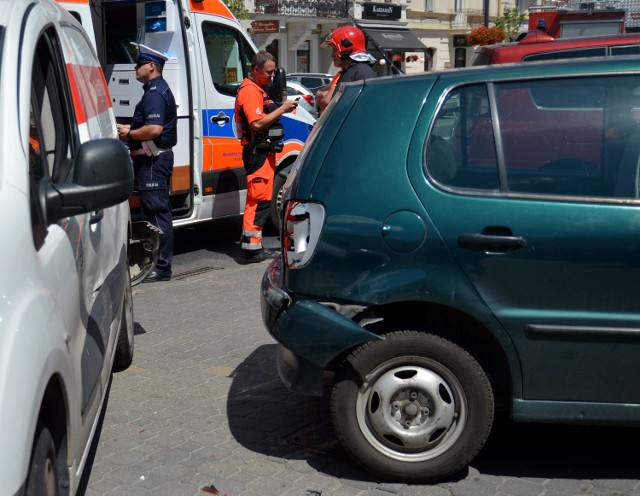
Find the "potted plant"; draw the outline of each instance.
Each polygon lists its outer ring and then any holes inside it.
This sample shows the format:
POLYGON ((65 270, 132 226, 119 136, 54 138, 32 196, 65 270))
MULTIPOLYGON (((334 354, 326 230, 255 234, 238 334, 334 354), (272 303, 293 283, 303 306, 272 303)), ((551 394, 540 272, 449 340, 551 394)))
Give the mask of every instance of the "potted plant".
POLYGON ((480 26, 469 33, 466 38, 469 45, 475 46, 479 46, 500 43, 506 39, 506 34, 500 27, 492 27, 480 26))

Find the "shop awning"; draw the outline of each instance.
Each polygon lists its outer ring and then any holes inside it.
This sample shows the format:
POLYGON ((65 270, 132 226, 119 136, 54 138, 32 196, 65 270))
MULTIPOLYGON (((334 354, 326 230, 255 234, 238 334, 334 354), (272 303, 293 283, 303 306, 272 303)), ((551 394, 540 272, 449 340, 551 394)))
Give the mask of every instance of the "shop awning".
POLYGON ((426 52, 427 48, 412 32, 407 29, 390 29, 372 28, 361 26, 360 27, 376 46, 380 51, 422 51, 426 52))

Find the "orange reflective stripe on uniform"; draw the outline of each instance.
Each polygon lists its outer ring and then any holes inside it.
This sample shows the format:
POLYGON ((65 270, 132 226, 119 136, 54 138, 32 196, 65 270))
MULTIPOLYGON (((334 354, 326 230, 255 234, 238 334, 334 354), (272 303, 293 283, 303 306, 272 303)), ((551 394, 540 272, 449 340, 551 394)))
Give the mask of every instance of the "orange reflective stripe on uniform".
POLYGON ((247 250, 259 250, 263 248, 262 243, 262 226, 267 220, 270 211, 269 207, 271 202, 273 189, 273 180, 275 168, 275 154, 269 153, 263 165, 255 172, 247 176, 247 196, 244 215, 243 214, 241 248, 247 250))

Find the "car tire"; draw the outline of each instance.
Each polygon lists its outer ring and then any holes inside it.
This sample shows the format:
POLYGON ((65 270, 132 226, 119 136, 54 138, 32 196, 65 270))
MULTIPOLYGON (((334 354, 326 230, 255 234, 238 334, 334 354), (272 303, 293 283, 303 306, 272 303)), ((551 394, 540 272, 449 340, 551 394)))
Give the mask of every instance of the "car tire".
POLYGON ((365 343, 353 351, 338 370, 331 395, 331 421, 340 444, 351 457, 368 471, 385 479, 407 482, 425 482, 443 478, 464 469, 478 453, 489 436, 493 422, 494 402, 491 385, 483 369, 469 353, 452 342, 434 335, 413 331, 399 331, 386 334, 383 340, 365 343))
POLYGON ((134 348, 134 323, 132 293, 131 279, 127 268, 125 291, 122 307, 120 327, 117 340, 113 368, 115 372, 121 371, 127 369, 131 364, 133 360, 134 348))
POLYGON ((273 225, 277 231, 280 231, 280 214, 282 206, 283 194, 283 188, 286 181, 286 177, 282 177, 277 171, 274 178, 273 196, 270 208, 270 219, 273 225))
POLYGON ((66 467, 66 463, 59 462, 57 458, 56 449, 51 432, 42 422, 38 422, 31 456, 29 471, 27 479, 26 496, 54 495, 59 496, 66 494, 59 481, 67 480, 65 474, 60 472, 66 467))

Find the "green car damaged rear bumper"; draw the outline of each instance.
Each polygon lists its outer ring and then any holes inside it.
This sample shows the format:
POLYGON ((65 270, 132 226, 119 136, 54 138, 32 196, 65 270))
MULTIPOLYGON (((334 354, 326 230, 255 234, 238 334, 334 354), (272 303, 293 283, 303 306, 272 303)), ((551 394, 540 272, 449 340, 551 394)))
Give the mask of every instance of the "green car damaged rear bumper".
POLYGON ((322 396, 323 371, 334 359, 364 342, 381 339, 330 307, 309 299, 296 301, 282 286, 282 259, 278 258, 271 263, 263 277, 261 287, 261 310, 264 323, 269 332, 278 341, 277 364, 279 375, 286 386, 291 390, 300 394, 322 396))

